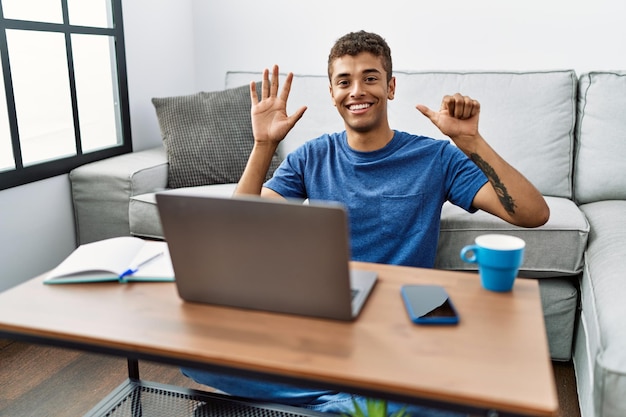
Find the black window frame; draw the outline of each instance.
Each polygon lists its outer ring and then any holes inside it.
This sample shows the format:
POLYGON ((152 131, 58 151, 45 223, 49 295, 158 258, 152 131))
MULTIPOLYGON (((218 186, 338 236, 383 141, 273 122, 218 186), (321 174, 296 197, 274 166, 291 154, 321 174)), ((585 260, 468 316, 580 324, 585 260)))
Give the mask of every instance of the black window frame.
POLYGON ((0 1, 0 50, 10 131, 15 168, 0 172, 0 190, 6 189, 69 173, 72 169, 85 164, 114 156, 132 152, 130 116, 123 23, 122 16, 122 0, 111 0, 112 15, 113 23, 111 28, 91 27, 70 24, 67 0, 60 0, 62 4, 63 23, 36 22, 23 20, 5 19, 1 0, 0 1), (6 31, 11 29, 63 33, 65 41, 76 148, 76 155, 60 158, 25 166, 23 165, 17 120, 6 31), (81 141, 79 123, 76 87, 71 42, 71 34, 109 35, 114 41, 120 115, 121 121, 122 143, 100 150, 83 153, 81 141))

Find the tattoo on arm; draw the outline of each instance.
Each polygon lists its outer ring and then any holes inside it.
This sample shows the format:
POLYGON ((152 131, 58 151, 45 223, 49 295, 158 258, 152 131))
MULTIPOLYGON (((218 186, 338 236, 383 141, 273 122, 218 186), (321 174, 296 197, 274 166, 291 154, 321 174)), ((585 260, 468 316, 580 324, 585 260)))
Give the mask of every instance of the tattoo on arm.
POLYGON ((516 205, 514 199, 509 194, 506 188, 493 168, 477 154, 474 153, 470 155, 471 160, 483 171, 494 188, 499 198, 502 205, 508 213, 515 214, 516 205))

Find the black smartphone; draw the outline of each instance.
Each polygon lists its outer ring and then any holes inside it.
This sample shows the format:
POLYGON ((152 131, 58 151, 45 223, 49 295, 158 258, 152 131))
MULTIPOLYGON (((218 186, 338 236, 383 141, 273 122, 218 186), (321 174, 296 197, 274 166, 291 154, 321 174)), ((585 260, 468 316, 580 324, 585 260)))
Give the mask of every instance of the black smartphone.
POLYGON ((458 313, 445 289, 441 286, 435 285, 405 285, 401 287, 401 293, 408 315, 413 322, 419 324, 456 324, 460 321, 458 313))

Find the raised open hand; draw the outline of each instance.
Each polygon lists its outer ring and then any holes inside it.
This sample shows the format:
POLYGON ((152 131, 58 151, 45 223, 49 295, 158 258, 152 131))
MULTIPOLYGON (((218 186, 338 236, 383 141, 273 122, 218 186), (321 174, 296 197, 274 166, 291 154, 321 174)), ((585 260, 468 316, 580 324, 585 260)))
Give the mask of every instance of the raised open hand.
POLYGON ((287 100, 290 92, 293 74, 289 73, 286 78, 280 94, 278 94, 279 86, 279 69, 277 65, 273 66, 271 82, 269 78, 269 70, 265 69, 263 73, 261 100, 259 100, 256 89, 256 83, 252 81, 250 85, 251 103, 251 111, 252 125, 254 137, 257 143, 272 142, 279 142, 283 139, 305 112, 306 106, 299 108, 295 113, 290 116, 287 115, 287 100))

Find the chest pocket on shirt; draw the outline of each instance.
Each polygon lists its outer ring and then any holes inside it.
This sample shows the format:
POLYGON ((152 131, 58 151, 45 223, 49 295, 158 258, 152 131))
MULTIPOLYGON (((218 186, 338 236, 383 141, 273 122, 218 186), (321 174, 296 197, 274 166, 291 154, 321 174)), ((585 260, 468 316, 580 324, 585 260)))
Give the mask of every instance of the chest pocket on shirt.
POLYGON ((423 216, 424 194, 413 194, 411 195, 384 195, 381 202, 381 214, 383 235, 392 238, 408 238, 423 230, 423 216))

